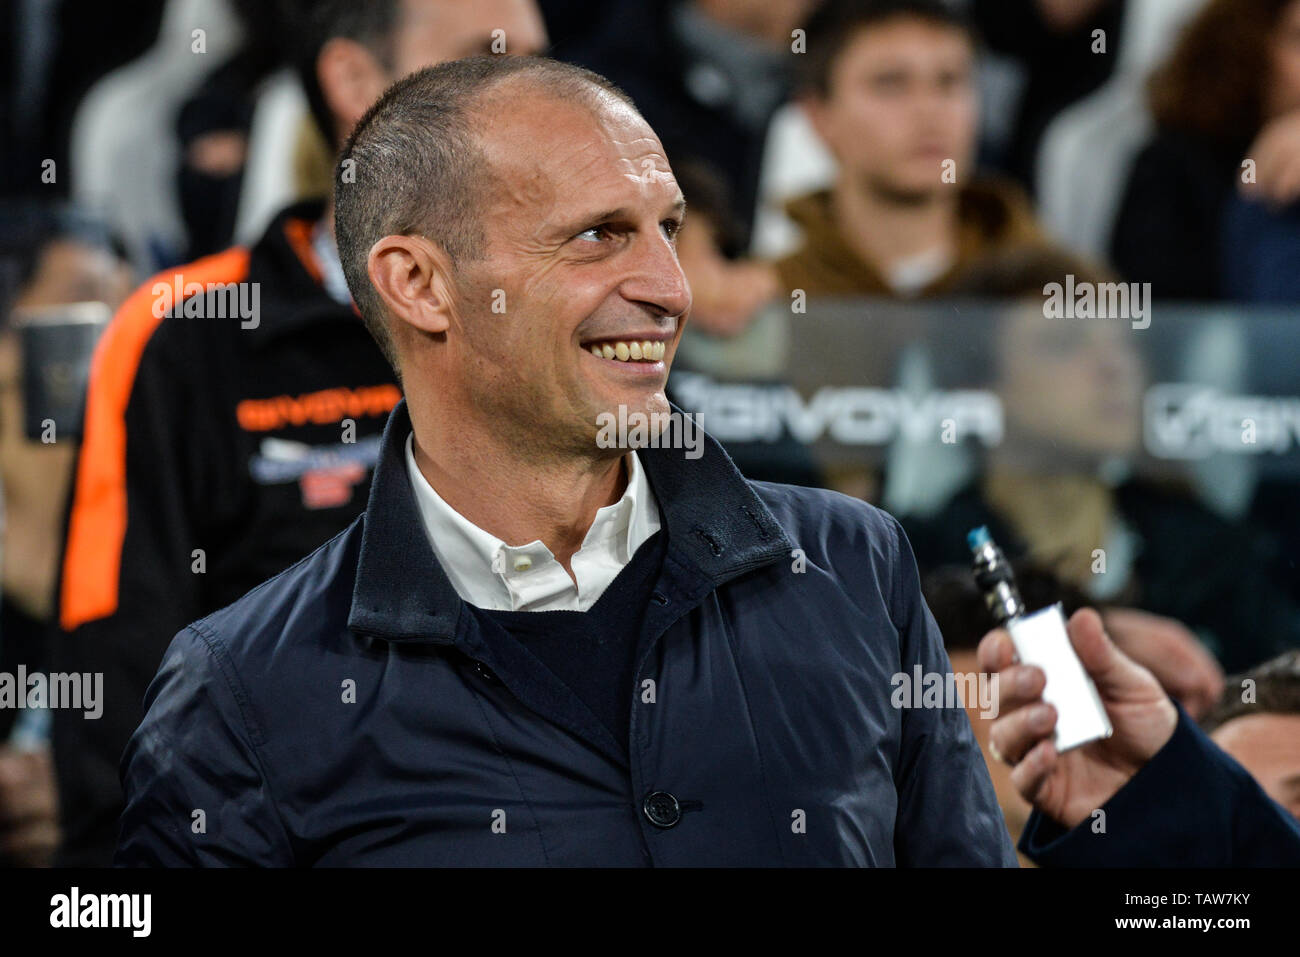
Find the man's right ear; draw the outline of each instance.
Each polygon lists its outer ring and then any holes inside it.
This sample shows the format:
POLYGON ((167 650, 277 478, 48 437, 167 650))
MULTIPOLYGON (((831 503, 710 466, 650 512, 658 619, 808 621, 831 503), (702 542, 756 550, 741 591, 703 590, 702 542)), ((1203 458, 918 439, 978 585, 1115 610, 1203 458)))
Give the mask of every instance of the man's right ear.
POLYGON ((371 248, 367 265, 369 278, 388 309, 395 317, 423 332, 433 334, 447 332, 455 316, 451 265, 448 255, 436 244, 420 235, 389 235, 378 240, 371 248))

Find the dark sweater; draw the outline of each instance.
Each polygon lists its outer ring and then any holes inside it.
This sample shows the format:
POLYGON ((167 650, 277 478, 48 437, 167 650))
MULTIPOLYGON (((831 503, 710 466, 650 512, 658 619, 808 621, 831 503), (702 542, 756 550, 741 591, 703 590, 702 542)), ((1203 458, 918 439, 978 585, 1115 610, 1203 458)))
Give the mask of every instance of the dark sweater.
POLYGON ((639 644, 646 607, 660 573, 668 537, 662 529, 645 541, 592 607, 586 611, 504 611, 473 608, 477 616, 505 630, 547 666, 575 694, 608 729, 626 752, 628 745, 636 650, 639 644))

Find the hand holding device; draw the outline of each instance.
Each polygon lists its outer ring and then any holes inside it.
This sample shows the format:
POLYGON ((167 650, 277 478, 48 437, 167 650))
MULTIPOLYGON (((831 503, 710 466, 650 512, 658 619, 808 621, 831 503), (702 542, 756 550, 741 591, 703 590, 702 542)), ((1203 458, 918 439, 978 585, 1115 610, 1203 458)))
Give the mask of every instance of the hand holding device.
POLYGON ((1064 827, 1074 827, 1103 805, 1170 740, 1177 724, 1177 710, 1151 673, 1123 654, 1105 633, 1100 616, 1091 608, 1077 610, 1067 624, 1070 646, 1094 686, 1113 731, 1110 736, 1096 738, 1061 754, 1052 742, 1057 723, 1057 709, 1041 699, 1048 679, 1043 669, 1033 664, 1016 662, 1017 649, 1007 629, 995 628, 980 643, 977 660, 982 671, 999 675, 1000 714, 989 729, 989 744, 1012 768, 1011 781, 1022 796, 1064 827))
POLYGON ((1020 662, 1040 667, 1047 677, 1042 699, 1054 707, 1058 716, 1053 741, 1057 752, 1064 752, 1093 740, 1111 736, 1112 727, 1096 688, 1071 647, 1062 605, 1058 603, 1031 613, 1027 612, 1016 587, 1011 567, 984 526, 970 532, 967 540, 972 552, 975 579, 995 619, 1010 635, 1020 662))

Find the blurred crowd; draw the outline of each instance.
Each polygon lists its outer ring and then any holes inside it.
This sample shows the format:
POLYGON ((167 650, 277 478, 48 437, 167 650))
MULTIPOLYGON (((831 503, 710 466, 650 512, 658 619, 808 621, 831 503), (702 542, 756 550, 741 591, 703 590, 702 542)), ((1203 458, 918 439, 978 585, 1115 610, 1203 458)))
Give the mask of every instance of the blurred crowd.
MULTIPOLYGON (((877 347, 858 357, 862 385, 896 386, 920 342, 929 376, 959 355, 961 386, 996 392, 1006 413, 1005 438, 933 502, 906 508, 911 476, 928 468, 911 449, 828 467, 786 431, 774 442, 727 446, 748 477, 829 486, 899 512, 956 671, 975 671, 975 645, 992 624, 968 573, 965 531, 984 524, 1017 564, 1028 605, 1098 606, 1110 632, 1292 814, 1300 817, 1300 519, 1294 504, 1300 477, 1261 480, 1231 510, 1187 476, 1136 469, 1152 353, 1129 322, 1048 321, 1042 299, 1050 283, 1148 283, 1153 303, 1238 310, 1300 304, 1300 0, 478 0, 120 0, 15 0, 0 11, 0 470, 4 506, 0 668, 104 673, 104 718, 0 707, 0 858, 13 865, 108 864, 117 831, 117 764, 165 645, 181 627, 227 603, 345 528, 364 507, 370 462, 332 458, 330 401, 352 410, 361 442, 378 435, 399 384, 353 314, 332 234, 334 151, 391 81, 429 64, 472 55, 544 54, 595 69, 627 90, 661 138, 690 208, 677 246, 695 301, 678 359, 681 370, 779 385, 786 373, 767 364, 775 322, 792 338, 823 299, 914 304, 915 325, 882 325, 877 347), (153 277, 261 284, 259 330, 169 327, 156 308, 153 277), (997 318, 977 336, 962 333, 958 304, 975 301, 997 318)), ((1013 838, 1029 813, 999 762, 988 762, 1013 838)), ((1281 394, 1298 395, 1294 359, 1278 356, 1281 394)), ((982 746, 988 721, 969 709, 982 746)))

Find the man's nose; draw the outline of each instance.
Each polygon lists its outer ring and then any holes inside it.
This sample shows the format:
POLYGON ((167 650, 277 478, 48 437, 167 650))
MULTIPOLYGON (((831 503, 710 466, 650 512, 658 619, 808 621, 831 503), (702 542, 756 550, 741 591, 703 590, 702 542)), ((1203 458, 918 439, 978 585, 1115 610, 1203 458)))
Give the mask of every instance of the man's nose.
POLYGON ((659 316, 681 316, 689 310, 692 301, 690 288, 671 242, 660 233, 657 237, 638 243, 634 256, 629 263, 630 273, 622 283, 621 292, 626 299, 649 307, 659 316))

